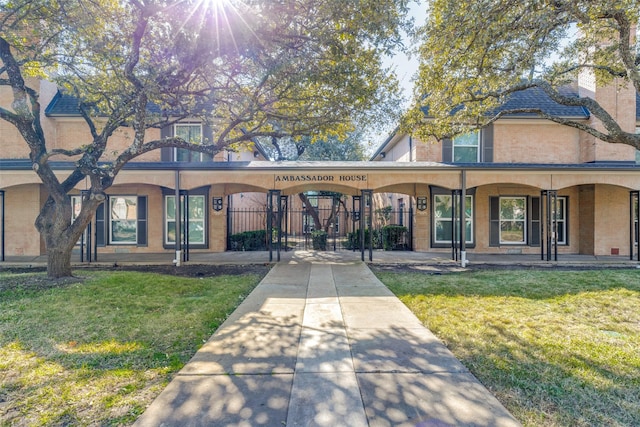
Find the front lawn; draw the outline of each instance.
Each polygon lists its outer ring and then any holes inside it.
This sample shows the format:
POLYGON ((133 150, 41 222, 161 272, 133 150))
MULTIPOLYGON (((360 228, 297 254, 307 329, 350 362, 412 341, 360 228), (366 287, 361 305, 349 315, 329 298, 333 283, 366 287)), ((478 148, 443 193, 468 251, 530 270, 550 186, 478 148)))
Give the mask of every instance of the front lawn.
POLYGON ((206 277, 187 277, 126 271, 79 271, 82 280, 48 281, 43 273, 0 273, 0 425, 129 425, 135 420, 222 322, 257 284, 261 278, 258 274, 206 277))
POLYGON ((437 275, 417 273, 379 272, 378 276, 452 351, 497 398, 526 426, 640 426, 640 270, 553 271, 520 270, 516 271, 475 271, 437 275))

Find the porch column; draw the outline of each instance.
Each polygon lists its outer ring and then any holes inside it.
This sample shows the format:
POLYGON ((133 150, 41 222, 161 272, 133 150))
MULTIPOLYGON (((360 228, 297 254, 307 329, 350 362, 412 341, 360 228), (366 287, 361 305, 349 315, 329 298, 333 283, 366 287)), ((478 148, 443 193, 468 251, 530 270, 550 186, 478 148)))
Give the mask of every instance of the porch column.
POLYGON ((0 203, 0 229, 1 227, 0 234, 0 261, 5 261, 5 191, 0 189, 0 196, 1 200, 0 203))
POLYGON ((277 262, 280 262, 280 248, 281 234, 282 214, 280 198, 281 190, 269 190, 267 204, 267 238, 269 254, 269 262, 273 261, 273 230, 274 222, 277 226, 277 246, 276 248, 277 262))
POLYGON ((416 197, 416 209, 414 212, 414 219, 415 223, 413 229, 414 234, 413 243, 413 250, 420 252, 427 252, 430 248, 430 225, 428 209, 428 203, 429 197, 427 194, 416 197))
POLYGON ((634 251, 637 250, 636 259, 640 262, 640 214, 640 191, 631 191, 630 194, 630 252, 629 250, 630 260, 634 260, 634 251), (636 244, 638 244, 637 249, 636 244))
MULTIPOLYGON (((228 230, 228 220, 229 210, 225 208, 224 203, 225 197, 221 196, 212 196, 212 213, 210 216, 210 235, 209 239, 210 245, 210 251, 218 253, 226 251, 226 247, 228 230)), ((228 199, 227 197, 227 208, 228 206, 228 199)))
POLYGON ((181 232, 181 216, 180 189, 180 171, 176 169, 175 174, 175 259, 172 261, 177 265, 175 266, 180 266, 182 261, 181 243, 182 239, 181 232))
POLYGON ((460 209, 460 243, 461 267, 465 268, 467 264, 466 253, 466 171, 462 169, 461 174, 461 186, 460 209))
POLYGON ((372 224, 372 207, 373 203, 372 196, 373 190, 361 190, 361 213, 360 217, 361 249, 361 260, 365 261, 365 247, 368 246, 369 257, 369 261, 372 261, 372 240, 373 235, 372 224), (365 226, 369 231, 369 237, 368 242, 365 242, 365 226))
POLYGON ((546 244, 546 260, 551 262, 551 253, 553 250, 553 260, 558 261, 557 228, 557 190, 543 190, 541 193, 541 209, 544 214, 542 219, 541 234, 541 256, 544 261, 544 248, 546 244))

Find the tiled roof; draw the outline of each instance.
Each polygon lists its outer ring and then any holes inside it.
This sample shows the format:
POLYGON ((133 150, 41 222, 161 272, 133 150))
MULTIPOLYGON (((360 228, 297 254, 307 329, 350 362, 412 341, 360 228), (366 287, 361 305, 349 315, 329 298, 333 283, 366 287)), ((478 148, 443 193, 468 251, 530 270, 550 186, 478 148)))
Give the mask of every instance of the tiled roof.
MULTIPOLYGON (((71 117, 80 116, 79 106, 79 102, 77 98, 71 95, 63 93, 59 91, 54 97, 45 110, 45 115, 52 117, 71 117)), ((151 103, 147 103, 147 112, 155 114, 159 114, 162 112, 158 105, 151 103)))
MULTIPOLYGON (((560 104, 554 101, 540 88, 535 87, 512 93, 507 101, 497 108, 487 113, 487 115, 492 115, 501 111, 529 108, 540 108, 543 112, 554 116, 578 118, 589 118, 589 112, 583 107, 568 106, 560 104)), ((536 113, 514 113, 503 116, 512 118, 529 117, 537 117, 536 113)), ((578 96, 575 92, 569 88, 561 88, 560 93, 564 95, 573 96, 578 96)), ((429 117, 429 108, 426 106, 421 109, 425 115, 429 117)), ((454 113, 462 107, 460 106, 453 108, 452 113, 454 113)), ((637 98, 637 106, 640 102, 640 98, 637 98)))
MULTIPOLYGON (((589 113, 585 108, 577 106, 568 106, 560 104, 554 101, 540 88, 534 87, 522 91, 514 92, 504 104, 496 109, 492 113, 509 110, 528 108, 540 108, 545 114, 561 117, 589 118, 589 113)), ((558 91, 563 95, 568 96, 578 96, 574 91, 569 88, 562 88, 558 91)), ((513 113, 506 117, 536 117, 536 113, 513 113)))
POLYGON ((58 92, 54 97, 45 110, 45 115, 50 116, 79 116, 79 103, 76 97, 58 92))

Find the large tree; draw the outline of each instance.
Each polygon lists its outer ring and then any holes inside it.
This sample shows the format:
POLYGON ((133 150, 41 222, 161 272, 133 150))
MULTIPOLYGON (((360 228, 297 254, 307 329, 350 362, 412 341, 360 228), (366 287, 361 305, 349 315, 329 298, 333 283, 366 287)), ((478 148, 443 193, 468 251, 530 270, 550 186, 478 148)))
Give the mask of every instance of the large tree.
POLYGON ((0 0, 0 86, 8 86, 12 94, 11 105, 0 105, 0 118, 16 126, 27 145, 34 172, 38 175, 49 195, 35 223, 47 248, 49 277, 71 276, 71 251, 124 164, 147 152, 164 147, 176 147, 211 153, 263 136, 276 137, 283 136, 321 138, 327 135, 343 135, 357 124, 384 122, 396 108, 396 81, 381 65, 381 56, 400 43, 399 29, 404 23, 407 0, 362 0, 357 2, 316 0, 77 0, 59 1, 37 0, 0 0), (41 123, 41 108, 33 79, 47 79, 56 83, 65 93, 76 98, 90 137, 69 149, 52 148, 41 123), (195 146, 177 137, 149 140, 147 129, 169 125, 185 118, 199 118, 213 129, 213 138, 195 146), (90 183, 89 194, 83 201, 82 210, 73 223, 69 192, 86 177, 90 183), (122 126, 128 127, 132 135, 129 147, 114 154, 108 143, 122 126), (73 160, 75 167, 62 179, 53 172, 52 161, 73 160))
POLYGON ((614 115, 590 96, 576 96, 575 91, 566 91, 567 85, 575 82, 579 74, 589 74, 600 85, 614 84, 640 92, 640 59, 636 44, 636 27, 640 13, 640 3, 636 0, 483 0, 474 1, 434 0, 429 3, 428 20, 419 33, 421 63, 415 91, 417 102, 407 118, 408 127, 416 128, 421 137, 435 136, 439 138, 466 131, 470 127, 483 126, 509 113, 534 113, 546 119, 582 130, 605 142, 625 144, 640 149, 640 137, 631 129, 622 127, 614 115), (595 119, 587 122, 554 116, 536 108, 517 109, 495 109, 515 92, 526 90, 537 87, 559 104, 585 107, 595 119), (424 121, 425 106, 434 120, 424 121))

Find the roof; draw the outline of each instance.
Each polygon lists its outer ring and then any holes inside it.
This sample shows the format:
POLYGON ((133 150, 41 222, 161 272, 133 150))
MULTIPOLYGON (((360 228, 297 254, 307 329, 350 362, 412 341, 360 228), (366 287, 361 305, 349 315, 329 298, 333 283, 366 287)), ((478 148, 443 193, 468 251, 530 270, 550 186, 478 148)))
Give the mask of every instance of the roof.
MULTIPOLYGON (((640 166, 631 161, 607 161, 572 164, 572 163, 551 164, 531 163, 481 163, 453 164, 437 162, 381 162, 359 161, 253 161, 249 162, 128 162, 122 169, 135 171, 190 170, 215 171, 232 170, 247 171, 252 170, 276 173, 284 171, 294 171, 298 170, 302 172, 336 170, 342 170, 346 172, 397 171, 423 172, 427 170, 453 171, 470 170, 558 171, 624 171, 636 173, 640 170, 640 166)), ((0 159, 0 170, 32 171, 32 162, 28 159, 0 159)), ((57 161, 50 163, 54 170, 72 170, 75 166, 74 162, 57 161)))
POLYGON ((58 91, 45 110, 45 115, 51 117, 61 117, 78 116, 80 115, 79 108, 79 100, 75 97, 58 91))
MULTIPOLYGON (((45 110, 45 115, 49 117, 81 117, 79 106, 79 99, 72 95, 66 94, 60 91, 58 91, 45 110)), ((162 112, 158 105, 151 103, 147 103, 147 111, 150 113, 158 114, 162 112)))
MULTIPOLYGON (((571 118, 582 118, 586 119, 590 116, 588 110, 580 106, 569 106, 560 104, 552 100, 541 88, 535 87, 524 90, 515 92, 510 95, 507 101, 497 108, 489 113, 492 115, 504 111, 527 108, 539 108, 546 114, 560 117, 571 118)), ((578 98, 578 94, 569 87, 563 87, 558 90, 563 95, 578 98)), ((517 118, 524 117, 537 117, 537 113, 516 113, 509 114, 505 117, 517 118)))
MULTIPOLYGON (((540 88, 536 87, 532 87, 527 89, 511 93, 507 100, 500 106, 490 111, 485 115, 490 116, 502 111, 529 108, 539 108, 545 113, 550 115, 568 118, 588 118, 589 114, 588 110, 580 106, 569 106, 560 104, 554 101, 540 88)), ((538 117, 536 113, 515 113, 502 116, 509 118, 538 117)), ((578 94, 571 87, 563 87, 558 90, 562 95, 578 97, 578 94)), ((429 116, 429 106, 424 106, 422 110, 426 116, 429 116)), ((640 99, 637 95, 636 100, 636 105, 640 104, 640 99)), ((456 107, 452 111, 453 114, 462 107, 456 107)))

